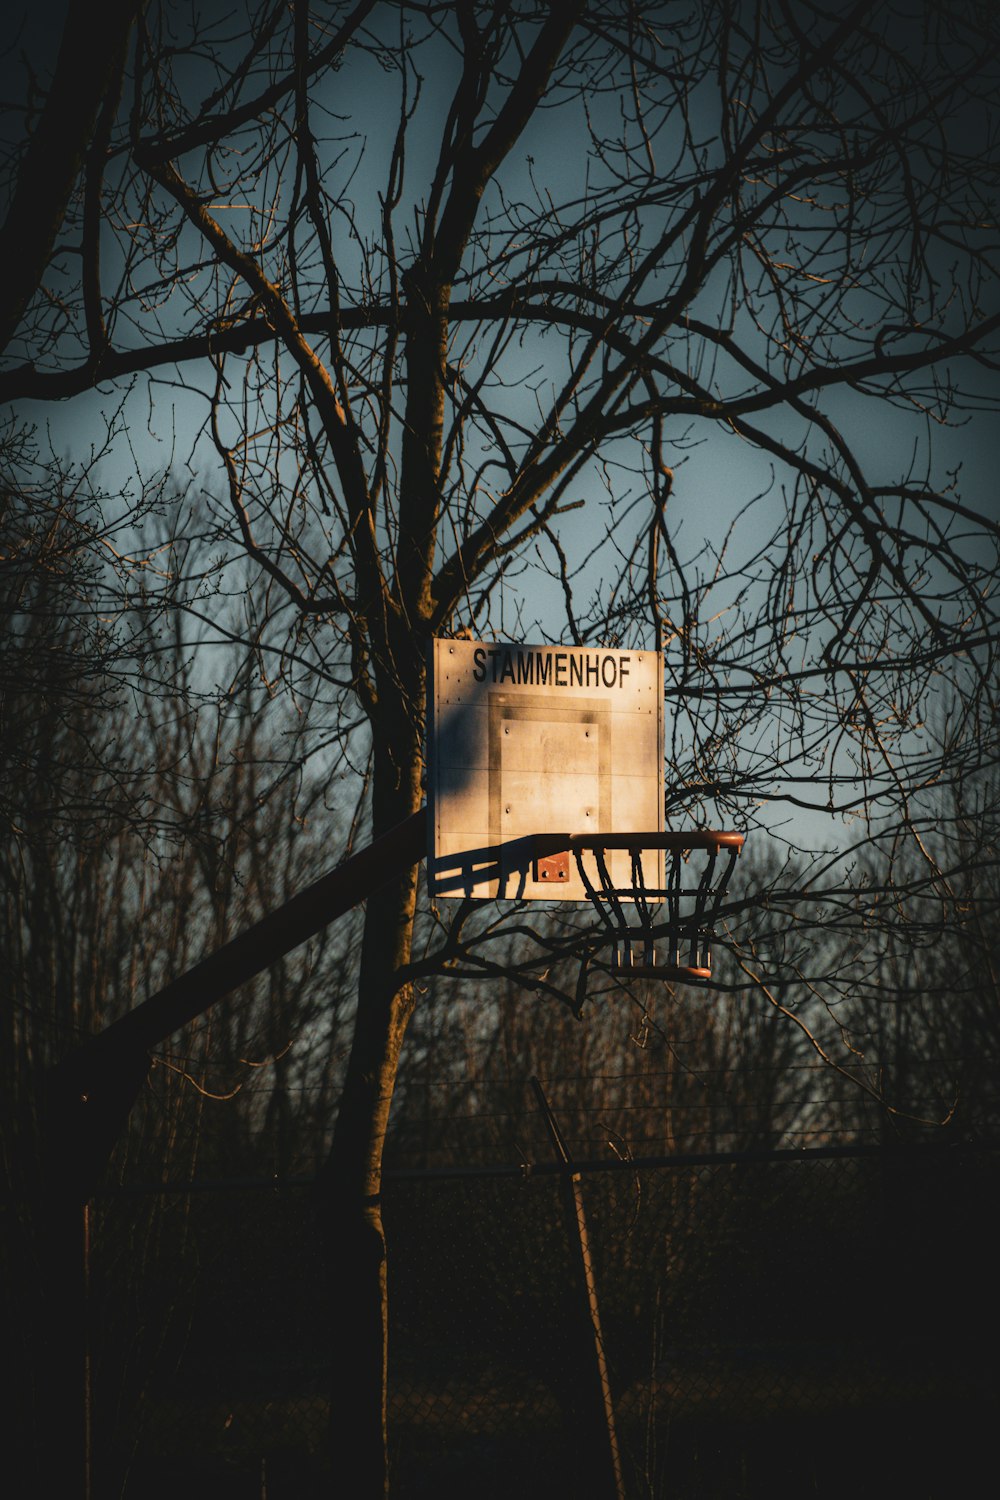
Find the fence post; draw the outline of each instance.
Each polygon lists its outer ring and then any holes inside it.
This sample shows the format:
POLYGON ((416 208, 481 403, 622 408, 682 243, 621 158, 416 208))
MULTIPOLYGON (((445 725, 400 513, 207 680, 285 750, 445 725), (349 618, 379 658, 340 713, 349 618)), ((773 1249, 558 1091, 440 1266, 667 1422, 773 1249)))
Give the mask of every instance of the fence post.
POLYGON ((90 1297, 91 1243, 91 1206, 89 1200, 82 1208, 82 1306, 81 1311, 82 1353, 82 1404, 83 1474, 82 1479, 84 1500, 92 1500, 93 1488, 93 1416, 92 1393, 92 1350, 91 1345, 92 1321, 90 1297))
POLYGON ((36 1195, 32 1206, 40 1304, 34 1332, 35 1423, 38 1493, 46 1491, 70 1500, 90 1500, 92 1489, 92 1440, 89 1283, 90 1231, 89 1204, 45 1193, 36 1195))
MULTIPOLYGON (((558 1159, 563 1169, 561 1177, 575 1230, 579 1270, 592 1337, 594 1361, 593 1370, 597 1431, 604 1435, 597 1440, 595 1460, 606 1475, 608 1494, 619 1500, 625 1496, 613 1405, 600 1317, 596 1283, 590 1249, 580 1173, 575 1170, 564 1140, 539 1080, 533 1076, 531 1082, 558 1159)), ((589 1444, 592 1440, 589 1431, 586 1435, 589 1444)))

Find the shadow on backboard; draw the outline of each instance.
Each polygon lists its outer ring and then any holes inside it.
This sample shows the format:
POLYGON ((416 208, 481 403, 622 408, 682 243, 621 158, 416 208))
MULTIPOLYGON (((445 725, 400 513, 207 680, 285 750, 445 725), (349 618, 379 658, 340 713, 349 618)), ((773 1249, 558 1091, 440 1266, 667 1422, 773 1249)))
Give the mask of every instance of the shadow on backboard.
POLYGON ((523 900, 529 897, 529 882, 536 886, 540 876, 539 863, 549 857, 570 850, 571 834, 561 833, 538 833, 480 847, 463 849, 455 854, 431 854, 428 861, 432 889, 437 897, 523 900))

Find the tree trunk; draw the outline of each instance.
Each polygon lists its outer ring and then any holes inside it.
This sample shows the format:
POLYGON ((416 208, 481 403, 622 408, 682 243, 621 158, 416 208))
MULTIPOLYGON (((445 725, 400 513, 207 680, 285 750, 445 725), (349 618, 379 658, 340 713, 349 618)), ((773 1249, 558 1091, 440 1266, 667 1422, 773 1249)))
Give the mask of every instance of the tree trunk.
MULTIPOLYGON (((368 898, 364 924, 355 1031, 330 1154, 321 1182, 321 1211, 326 1225, 331 1276, 332 1329, 331 1447, 335 1473, 352 1472, 351 1493, 363 1500, 387 1495, 389 1486, 386 1419, 388 1290, 386 1244, 381 1211, 382 1154, 404 1035, 413 1007, 412 987, 398 984, 398 971, 410 958, 418 876, 415 865, 368 898)), ((390 691, 396 700, 375 732, 373 834, 376 838, 417 810, 422 800, 419 726, 407 710, 411 697, 396 683, 390 691)))
POLYGON ((0 258, 6 270, 0 286, 0 349, 5 349, 15 332, 28 304, 45 274, 103 102, 110 97, 112 105, 117 101, 131 30, 140 7, 139 0, 105 0, 98 23, 88 0, 70 0, 57 62, 47 99, 16 176, 13 194, 0 234, 0 258))

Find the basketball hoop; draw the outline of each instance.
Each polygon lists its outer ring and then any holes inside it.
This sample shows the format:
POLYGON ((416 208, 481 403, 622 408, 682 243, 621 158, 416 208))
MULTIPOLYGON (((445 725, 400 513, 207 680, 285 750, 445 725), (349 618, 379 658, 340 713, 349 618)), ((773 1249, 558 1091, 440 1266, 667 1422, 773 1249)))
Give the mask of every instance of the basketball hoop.
POLYGON ((745 837, 739 833, 698 830, 652 834, 628 834, 600 837, 574 836, 569 845, 586 892, 614 942, 612 971, 623 976, 705 981, 712 977, 711 945, 716 921, 745 837), (663 850, 666 856, 665 884, 661 887, 648 886, 643 866, 643 853, 663 850), (617 884, 613 881, 608 855, 625 850, 630 858, 631 880, 617 884), (661 937, 667 940, 666 961, 660 962, 654 940, 661 937), (632 907, 637 920, 630 923, 626 907, 632 907))

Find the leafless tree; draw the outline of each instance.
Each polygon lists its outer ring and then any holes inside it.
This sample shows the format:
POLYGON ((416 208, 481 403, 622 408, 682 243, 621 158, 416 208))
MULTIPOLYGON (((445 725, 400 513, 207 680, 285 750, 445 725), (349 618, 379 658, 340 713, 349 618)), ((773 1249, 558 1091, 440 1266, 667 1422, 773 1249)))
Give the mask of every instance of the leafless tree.
MULTIPOLYGON (((19 86, 5 97, 5 108, 21 116, 22 129, 13 133, 16 169, 7 179, 10 190, 0 237, 0 255, 5 271, 0 299, 0 346, 6 348, 47 271, 81 172, 86 176, 88 259, 97 260, 100 217, 101 175, 120 97, 132 24, 139 9, 138 0, 113 0, 104 10, 100 27, 94 25, 93 10, 84 0, 69 0, 50 85, 42 98, 33 69, 24 66, 19 86)), ((26 10, 14 18, 6 58, 19 47, 22 63, 28 57, 21 32, 27 21, 26 10)))
MULTIPOLYGON (((267 713, 239 681, 223 694, 198 681, 186 614, 129 613, 99 576, 64 496, 46 508, 40 494, 27 517, 9 497, 7 538, 19 541, 6 572, 0 760, 4 818, 0 834, 0 960, 5 978, 0 1044, 0 1180, 4 1191, 3 1317, 31 1404, 21 1413, 28 1463, 47 1464, 45 1433, 61 1369, 73 1366, 65 1314, 75 1308, 72 1220, 53 1239, 37 1193, 39 1155, 72 1156, 72 1136, 52 1138, 47 1089, 54 1065, 228 935, 279 905, 321 872, 338 820, 328 803, 325 781, 296 771, 296 730, 280 700, 267 713), (145 667, 141 690, 133 682, 138 659, 145 667)), ((164 1039, 111 1165, 111 1181, 171 1184, 268 1168, 276 1181, 317 1169, 343 1065, 357 932, 342 927, 319 936, 216 1008, 208 1021, 164 1039)), ((95 1379, 105 1436, 119 1420, 132 1441, 148 1384, 175 1361, 191 1329, 191 1309, 155 1290, 167 1276, 197 1285, 200 1268, 190 1217, 148 1197, 135 1202, 125 1225, 114 1200, 105 1198, 90 1219, 106 1275, 90 1306, 108 1357, 95 1379), (133 1324, 121 1316, 122 1296, 145 1311, 133 1324)))
MULTIPOLYGON (((0 383, 5 400, 43 402, 136 386, 120 420, 136 429, 144 393, 154 428, 176 392, 195 470, 209 473, 198 513, 219 554, 213 587, 243 591, 242 641, 268 689, 292 693, 315 732, 370 786, 370 829, 387 831, 422 803, 425 650, 431 637, 453 631, 637 643, 665 651, 670 715, 668 819, 758 824, 782 806, 853 819, 861 846, 913 847, 948 920, 950 843, 939 838, 927 788, 966 779, 995 754, 996 526, 958 475, 956 430, 995 406, 997 20, 991 6, 751 3, 637 6, 624 0, 550 4, 254 3, 223 18, 163 1, 137 18, 117 110, 102 112, 37 293, 25 306, 0 383)), ((420 967, 487 957, 474 926, 444 925, 435 955, 412 951, 419 887, 413 870, 367 901, 354 1040, 326 1178, 345 1300, 333 1409, 372 1494, 385 1487, 386 1256, 379 1204, 382 1146, 420 967)), ((861 932, 881 916, 834 856, 776 901, 800 936, 820 912, 861 932)), ((803 1024, 746 947, 742 981, 803 1024)), ((800 985, 819 992, 802 940, 800 985)))
MULTIPOLYGON (((146 666, 142 695, 127 690, 123 656, 84 651, 101 600, 88 596, 91 575, 53 544, 47 558, 52 593, 20 589, 11 603, 0 753, 7 815, 0 844, 0 949, 8 982, 2 1046, 2 1151, 6 1181, 25 1188, 47 1068, 230 935, 274 908, 322 872, 328 842, 338 822, 322 779, 296 773, 296 724, 279 725, 283 704, 267 715, 239 682, 221 696, 194 682, 197 665, 178 610, 164 633, 156 617, 141 619, 125 638, 146 666)), ((187 1177, 214 1150, 233 1172, 264 1152, 280 1177, 317 1164, 316 1123, 299 1124, 312 1105, 328 1114, 338 1079, 338 1020, 350 1006, 351 932, 324 933, 198 1025, 167 1038, 155 1057, 147 1103, 123 1146, 131 1170, 167 1180, 187 1177), (206 1109, 216 1117, 213 1130, 201 1132, 206 1109)))

